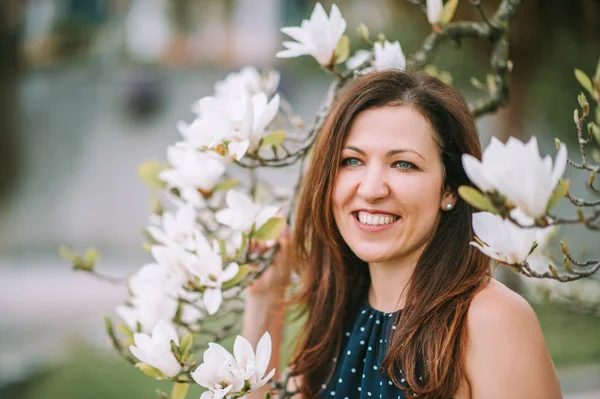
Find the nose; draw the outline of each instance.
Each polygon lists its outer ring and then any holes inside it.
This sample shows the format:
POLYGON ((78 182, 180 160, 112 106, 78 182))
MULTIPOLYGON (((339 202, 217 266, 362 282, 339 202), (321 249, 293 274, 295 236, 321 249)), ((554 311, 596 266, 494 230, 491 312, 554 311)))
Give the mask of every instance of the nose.
POLYGON ((364 173, 357 189, 357 195, 367 202, 371 203, 389 196, 390 190, 387 181, 388 177, 383 165, 372 164, 364 168, 364 173))

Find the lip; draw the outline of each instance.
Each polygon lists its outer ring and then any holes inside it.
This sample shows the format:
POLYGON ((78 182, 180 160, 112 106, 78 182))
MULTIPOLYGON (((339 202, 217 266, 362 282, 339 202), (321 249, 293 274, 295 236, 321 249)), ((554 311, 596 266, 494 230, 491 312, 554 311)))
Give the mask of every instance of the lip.
POLYGON ((365 210, 363 209, 352 212, 351 216, 355 223, 357 227, 361 230, 365 232, 379 232, 387 230, 391 228, 397 224, 402 218, 400 216, 386 212, 370 210, 365 210), (397 216, 397 219, 393 222, 388 224, 382 225, 367 225, 360 223, 360 222, 355 215, 360 211, 375 214, 384 214, 392 216, 397 216))
POLYGON ((393 216, 400 217, 399 215, 381 210, 367 209, 357 209, 353 211, 352 210, 352 214, 358 214, 359 212, 363 212, 373 214, 383 214, 393 216))

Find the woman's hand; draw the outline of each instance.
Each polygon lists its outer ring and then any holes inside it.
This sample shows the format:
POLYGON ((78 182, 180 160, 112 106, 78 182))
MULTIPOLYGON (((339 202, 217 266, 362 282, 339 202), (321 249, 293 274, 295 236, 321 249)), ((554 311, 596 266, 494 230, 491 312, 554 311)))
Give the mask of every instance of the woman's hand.
MULTIPOLYGON (((251 284, 248 289, 248 294, 255 297, 273 297, 282 297, 290 281, 291 272, 290 257, 290 241, 289 230, 287 226, 278 239, 279 249, 272 264, 268 266, 264 273, 251 284)), ((257 243, 253 243, 252 246, 261 245, 257 243)))
MULTIPOLYGON (((289 253, 290 245, 290 239, 287 227, 278 240, 279 249, 274 259, 273 264, 269 265, 262 275, 251 284, 247 291, 244 314, 242 335, 255 345, 266 330, 270 333, 272 341, 272 353, 268 369, 276 368, 277 370, 273 378, 277 380, 280 374, 280 348, 283 335, 283 329, 285 321, 285 309, 282 301, 287 287, 290 281, 291 270, 289 253)), ((262 399, 269 388, 268 384, 247 395, 247 399, 262 399)))

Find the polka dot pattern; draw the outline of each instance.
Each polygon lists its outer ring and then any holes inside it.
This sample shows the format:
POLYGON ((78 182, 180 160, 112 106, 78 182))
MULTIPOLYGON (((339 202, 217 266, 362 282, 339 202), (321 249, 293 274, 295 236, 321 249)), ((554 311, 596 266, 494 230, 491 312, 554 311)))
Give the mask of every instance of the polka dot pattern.
POLYGON ((386 376, 382 376, 380 368, 386 354, 389 335, 393 330, 399 312, 386 313, 373 309, 365 301, 358 311, 351 328, 345 331, 343 344, 338 361, 331 364, 335 369, 335 373, 320 395, 320 399, 335 397, 344 398, 391 398, 406 399, 403 391, 399 388, 386 376))

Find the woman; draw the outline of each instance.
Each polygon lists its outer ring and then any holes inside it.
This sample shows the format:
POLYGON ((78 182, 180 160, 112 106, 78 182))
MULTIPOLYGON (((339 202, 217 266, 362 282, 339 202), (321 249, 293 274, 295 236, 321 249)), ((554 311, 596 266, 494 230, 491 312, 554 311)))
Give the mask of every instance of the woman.
MULTIPOLYGON (((470 184, 460 162, 463 152, 481 158, 481 150, 473 116, 459 93, 432 77, 389 71, 363 76, 344 92, 330 112, 316 141, 310 169, 304 178, 304 188, 299 199, 295 224, 294 251, 301 281, 294 300, 306 310, 306 319, 291 364, 301 397, 378 398, 561 398, 559 383, 534 312, 526 301, 490 277, 490 260, 468 243, 473 239, 471 220, 473 209, 457 195, 458 186, 470 184)), ((274 336, 272 367, 278 366, 278 349, 283 321, 280 302, 288 276, 285 243, 281 257, 249 294, 244 326, 245 335, 256 340, 267 329, 274 336)))

